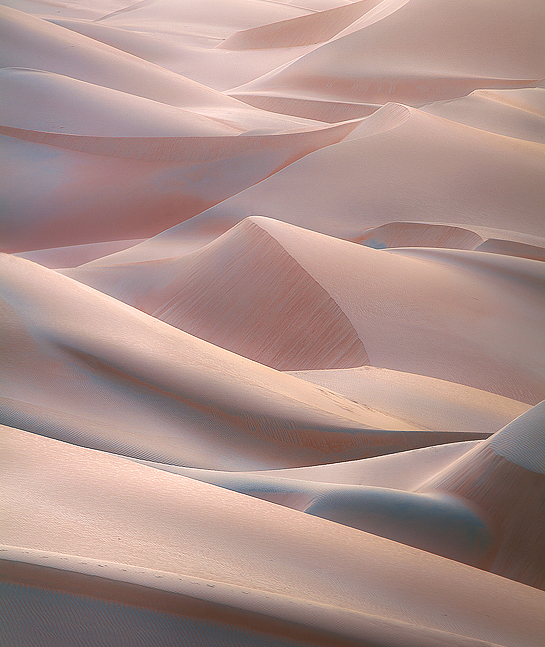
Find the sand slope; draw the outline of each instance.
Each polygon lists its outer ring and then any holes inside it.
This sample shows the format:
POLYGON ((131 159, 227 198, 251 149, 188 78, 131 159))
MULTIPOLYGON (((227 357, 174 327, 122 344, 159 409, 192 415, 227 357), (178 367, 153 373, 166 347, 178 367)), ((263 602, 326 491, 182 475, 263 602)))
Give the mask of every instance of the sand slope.
POLYGON ((415 105, 461 96, 479 88, 507 88, 526 87, 545 77, 542 31, 545 24, 543 5, 536 0, 526 0, 515 7, 507 0, 498 1, 491 12, 488 0, 465 0, 454 5, 437 0, 411 0, 383 19, 321 46, 287 66, 233 90, 233 94, 258 92, 288 96, 310 96, 348 101, 380 103, 395 101, 415 105))
MULTIPOLYGON (((192 480, 41 437, 9 429, 1 436, 11 459, 4 473, 2 506, 10 516, 10 533, 4 536, 8 544, 57 553, 52 562, 68 556, 68 569, 81 570, 76 562, 99 559, 105 573, 113 562, 177 573, 184 588, 184 576, 201 578, 223 590, 221 584, 302 599, 364 614, 355 637, 366 640, 365 617, 370 615, 412 625, 415 633, 398 624, 397 638, 411 645, 439 645, 438 638, 463 646, 465 637, 506 645, 538 645, 543 631, 542 592, 389 541, 192 480), (433 640, 426 642, 427 629, 447 632, 433 640), (27 468, 30 455, 41 477, 27 468), (26 493, 26 508, 17 505, 22 491, 26 493), (24 523, 13 524, 14 515, 24 514, 24 523), (516 600, 517 616, 508 612, 516 600), (51 524, 51 510, 56 510, 55 522, 51 524), (49 474, 46 487, 41 478, 45 474, 49 474), (246 568, 250 561, 252 565, 251 575, 246 568), (119 535, 131 539, 119 542, 119 535)), ((375 635, 374 644, 392 644, 395 635, 375 635)), ((112 566, 112 577, 123 579, 118 567, 112 566)), ((62 590, 64 577, 59 576, 55 585, 62 590)), ((83 572, 96 572, 92 561, 83 572)), ((275 597, 268 607, 274 615, 275 597)))
POLYGON ((284 220, 337 236, 355 238, 367 229, 396 221, 457 223, 461 226, 494 227, 543 237, 542 207, 545 199, 544 186, 545 153, 542 145, 500 136, 458 124, 411 109, 410 117, 396 127, 370 136, 351 140, 312 154, 257 185, 226 201, 199 217, 193 224, 222 231, 247 215, 259 214, 284 220))
POLYGON ((219 469, 259 469, 346 460, 433 444, 487 437, 487 433, 470 431, 452 432, 420 431, 418 426, 348 401, 334 393, 231 353, 191 336, 73 280, 25 260, 2 255, 5 345, 2 391, 3 419, 6 423, 67 441, 148 460, 219 469))
POLYGON ((117 266, 111 268, 81 267, 64 273, 140 309, 182 330, 246 357, 280 370, 292 370, 316 368, 342 368, 367 364, 369 360, 363 344, 343 312, 330 296, 265 229, 253 219, 247 219, 206 247, 191 254, 165 261, 117 266))

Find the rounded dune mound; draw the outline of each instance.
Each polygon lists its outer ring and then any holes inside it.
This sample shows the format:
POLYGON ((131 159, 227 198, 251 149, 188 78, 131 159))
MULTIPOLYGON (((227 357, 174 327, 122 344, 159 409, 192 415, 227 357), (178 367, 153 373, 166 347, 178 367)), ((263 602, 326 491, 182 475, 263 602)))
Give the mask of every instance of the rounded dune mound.
MULTIPOLYGON (((178 616, 200 617, 211 633, 214 621, 229 618, 234 632, 249 628, 252 613, 262 613, 254 627, 259 633, 278 635, 273 618, 282 619, 286 639, 294 627, 308 630, 301 638, 309 644, 342 645, 345 637, 350 645, 372 644, 382 647, 403 644, 409 647, 470 646, 482 644, 537 647, 543 634, 543 593, 445 559, 292 510, 112 456, 11 429, 4 429, 0 440, 11 460, 2 473, 3 496, 0 505, 2 522, 9 519, 3 539, 1 567, 14 585, 38 584, 38 590, 29 591, 28 605, 35 602, 41 587, 57 591, 55 609, 66 608, 66 593, 86 594, 125 603, 130 592, 139 594, 139 609, 159 607, 178 616), (513 599, 520 608, 512 615, 513 599), (216 615, 223 605, 224 616, 216 615)), ((215 631, 207 644, 217 644, 222 633, 215 631)), ((106 617, 112 607, 104 602, 98 605, 106 617)), ((142 614, 130 621, 131 628, 140 625, 142 614)), ((114 623, 113 631, 128 625, 114 623)), ((53 599, 40 599, 51 607, 53 599)), ((236 644, 237 632, 228 644, 236 644)), ((117 610, 120 621, 124 608, 117 610)))
POLYGON ((434 247, 460 249, 473 249, 483 241, 481 237, 473 231, 460 227, 449 225, 409 222, 392 222, 366 231, 353 242, 358 242, 370 247, 381 249, 393 247, 434 247))
POLYGON ((217 47, 225 49, 243 49, 241 50, 287 47, 296 47, 316 44, 329 40, 382 2, 382 0, 360 0, 355 2, 314 13, 234 33, 217 47))
POLYGON ((2 357, 5 382, 2 389, 2 420, 8 425, 80 445, 147 460, 214 469, 268 469, 348 460, 425 446, 487 437, 483 432, 433 432, 351 402, 337 394, 207 343, 80 283, 23 259, 2 255, 2 321, 6 351, 2 357))
POLYGON ((292 373, 297 377, 308 380, 338 393, 349 399, 410 420, 427 428, 451 430, 460 429, 472 429, 492 433, 529 409, 529 405, 485 391, 455 383, 420 375, 370 366, 358 368, 328 371, 299 371, 292 373))
POLYGON ((422 108, 423 111, 457 122, 499 134, 530 141, 545 143, 545 88, 527 88, 516 90, 476 90, 468 96, 448 101, 433 103, 422 108))
POLYGON ((323 99, 378 103, 393 101, 415 105, 462 96, 481 88, 506 89, 528 87, 545 77, 544 55, 542 33, 545 15, 540 0, 526 0, 514 7, 509 0, 498 1, 491 12, 489 2, 482 0, 465 0, 455 5, 437 0, 411 0, 385 18, 322 45, 286 66, 233 90, 237 92, 270 91, 298 91, 304 95, 310 93, 323 99))
POLYGON ((489 571, 541 589, 545 588, 545 557, 543 551, 543 538, 545 534, 545 401, 523 414, 422 485, 419 491, 445 493, 463 500, 479 514, 487 516, 494 538, 487 565, 489 571))
POLYGON ((228 125, 207 117, 169 105, 53 73, 19 68, 5 68, 0 70, 1 122, 2 126, 31 130, 98 137, 154 136, 158 137, 209 136, 239 135, 244 129, 228 125))
POLYGON ((268 232, 252 219, 248 218, 205 248, 176 260, 106 268, 77 268, 64 273, 130 304, 177 328, 238 354, 279 370, 296 370, 318 368, 342 368, 370 364, 363 344, 341 309, 327 293, 268 232))

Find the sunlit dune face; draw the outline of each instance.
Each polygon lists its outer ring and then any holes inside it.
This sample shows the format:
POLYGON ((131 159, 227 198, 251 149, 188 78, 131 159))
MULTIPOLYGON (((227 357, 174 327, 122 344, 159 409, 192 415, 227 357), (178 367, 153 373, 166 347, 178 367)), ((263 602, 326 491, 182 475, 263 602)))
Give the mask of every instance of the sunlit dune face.
POLYGON ((170 647, 542 647, 545 634, 545 331, 545 4, 540 0, 203 0, 73 0, 11 0, 0 9, 0 142, 4 160, 0 201, 0 642, 11 647, 170 647))

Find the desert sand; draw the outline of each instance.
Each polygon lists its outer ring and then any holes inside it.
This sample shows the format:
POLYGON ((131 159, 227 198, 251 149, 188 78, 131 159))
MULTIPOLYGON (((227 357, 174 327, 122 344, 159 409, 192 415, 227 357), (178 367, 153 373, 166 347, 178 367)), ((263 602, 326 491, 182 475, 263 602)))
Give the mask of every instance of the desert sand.
POLYGON ((0 142, 2 153, 0 208, 0 642, 8 647, 251 647, 542 647, 545 637, 545 7, 540 0, 181 0, 3 0, 0 9, 0 142))

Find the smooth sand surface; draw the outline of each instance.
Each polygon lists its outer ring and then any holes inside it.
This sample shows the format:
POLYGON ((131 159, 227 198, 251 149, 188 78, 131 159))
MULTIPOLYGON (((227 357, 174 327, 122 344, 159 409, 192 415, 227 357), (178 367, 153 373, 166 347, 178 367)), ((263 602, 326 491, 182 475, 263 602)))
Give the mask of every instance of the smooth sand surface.
MULTIPOLYGON (((499 255, 460 252, 490 259, 491 266, 469 273, 464 263, 438 264, 430 255, 434 250, 424 250, 424 258, 410 258, 415 252, 391 253, 344 241, 263 217, 252 217, 212 244, 179 261, 68 270, 70 275, 194 334, 239 352, 241 347, 236 335, 245 335, 246 326, 253 327, 252 316, 230 293, 236 290, 248 295, 247 276, 265 296, 266 284, 258 280, 259 274, 271 276, 264 253, 287 254, 326 292, 319 292, 335 303, 344 316, 330 312, 338 323, 337 330, 352 331, 343 344, 336 343, 339 352, 347 351, 356 334, 363 345, 368 361, 357 351, 355 364, 366 364, 443 379, 532 404, 543 399, 545 369, 534 351, 543 345, 543 302, 540 296, 544 278, 545 266, 539 262, 499 255), (216 303, 222 304, 218 288, 230 303, 217 306, 227 313, 225 319, 208 321, 216 303), (221 283, 212 285, 209 278, 217 262, 226 266, 221 283), (263 239, 259 263, 253 261, 246 245, 256 246, 263 239), (521 333, 506 344, 506 336, 511 325, 521 333), (528 280, 529 290, 518 290, 518 279, 528 280), (504 329, 500 328, 496 319, 487 319, 483 314, 495 312, 504 329), (236 311, 241 324, 232 322, 231 309, 236 311), (498 367, 492 375, 489 370, 490 362, 498 367), (180 278, 173 284, 171 278, 180 271, 180 278)), ((289 299, 294 317, 301 315, 307 321, 306 306, 274 289, 274 299, 267 298, 274 314, 289 299)), ((261 356, 271 361, 267 346, 261 345, 261 356)), ((293 279, 281 281, 288 288, 297 275, 290 269, 293 279)), ((290 339, 291 330, 284 330, 281 338, 290 339)), ((320 361, 300 356, 299 362, 320 361)), ((267 313, 264 306, 259 309, 259 317, 267 313)), ((326 308, 321 306, 321 316, 326 316, 326 308)), ((438 250, 439 254, 448 254, 450 250, 438 250)), ((287 369, 288 363, 275 365, 287 369)), ((329 368, 344 368, 337 363, 329 368)), ((274 260, 276 273, 280 264, 274 260)), ((257 303, 254 296, 248 303, 257 303)))
POLYGON ((458 635, 459 645, 465 636, 505 645, 538 645, 543 631, 543 592, 396 543, 216 487, 81 448, 7 428, 1 437, 9 460, 4 471, 4 494, 2 506, 10 520, 5 538, 6 544, 78 557, 156 569, 242 587, 274 593, 458 635), (15 504, 23 490, 27 496, 25 509, 15 504), (517 615, 510 614, 516 601, 517 615))
POLYGON ((542 0, 104 0, 3 0, 0 17, 0 643, 8 647, 274 647, 542 647, 545 635, 544 487, 545 317, 545 14, 542 0))
POLYGON ((4 324, 9 352, 4 355, 3 420, 26 429, 79 444, 149 460, 220 469, 257 469, 339 461, 435 444, 486 437, 488 433, 469 430, 452 432, 432 431, 350 401, 326 389, 249 360, 201 340, 66 277, 23 259, 2 255, 4 324))
POLYGON ((545 18, 542 4, 537 0, 526 0, 514 6, 509 0, 497 2, 492 13, 487 0, 464 0, 455 6, 438 0, 411 0, 383 19, 323 45, 282 69, 270 73, 233 91, 269 91, 308 94, 323 98, 375 102, 398 101, 412 105, 462 96, 478 88, 509 88, 524 87, 545 77, 544 55, 542 34, 545 18))
POLYGON ((542 237, 544 233, 542 212, 545 196, 543 177, 545 161, 544 145, 490 133, 446 120, 414 109, 408 109, 410 116, 397 126, 383 132, 341 143, 310 155, 280 172, 200 215, 194 225, 200 228, 214 227, 221 232, 245 216, 257 214, 288 221, 300 226, 351 239, 362 235, 364 230, 400 220, 498 228, 542 237))

